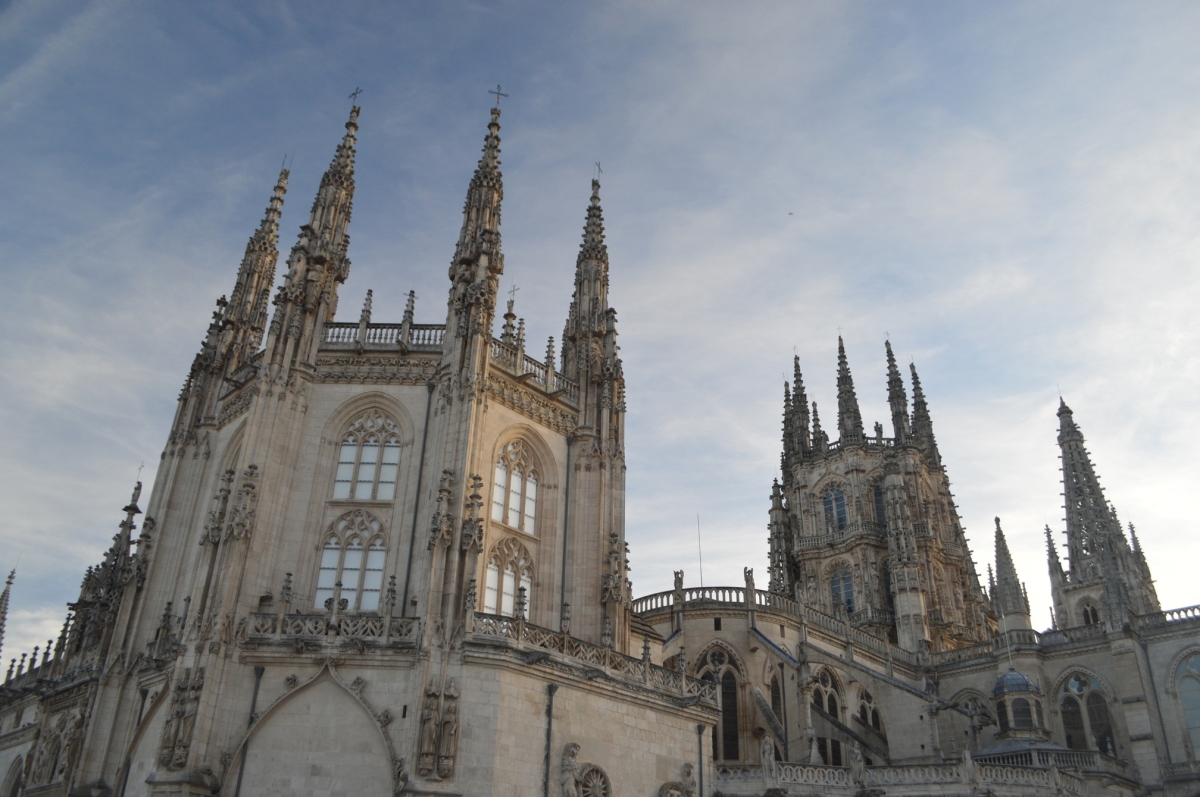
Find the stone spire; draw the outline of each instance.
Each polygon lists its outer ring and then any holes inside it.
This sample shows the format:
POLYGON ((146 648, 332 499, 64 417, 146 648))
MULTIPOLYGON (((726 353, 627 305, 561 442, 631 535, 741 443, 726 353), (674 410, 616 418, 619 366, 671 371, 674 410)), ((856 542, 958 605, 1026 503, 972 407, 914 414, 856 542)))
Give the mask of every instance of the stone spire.
POLYGON ((786 515, 783 499, 783 492, 779 482, 775 481, 772 487, 769 520, 770 535, 769 539, 770 571, 769 591, 790 596, 793 591, 791 574, 788 566, 789 554, 786 515))
POLYGON ((279 223, 290 172, 285 167, 280 173, 271 198, 259 227, 250 238, 226 312, 227 323, 232 327, 233 335, 230 345, 229 371, 237 370, 258 348, 267 327, 270 292, 274 283, 278 255, 279 223))
POLYGON ((592 193, 587 210, 581 245, 577 260, 574 291, 563 336, 565 356, 564 372, 576 379, 576 372, 596 364, 587 362, 598 352, 585 348, 589 339, 597 341, 606 337, 610 325, 613 333, 612 356, 616 356, 615 341, 616 311, 609 307, 607 294, 609 263, 600 197, 600 182, 592 179, 592 193))
POLYGON ((465 277, 461 272, 465 269, 473 271, 482 264, 487 274, 471 274, 471 282, 483 281, 489 275, 497 276, 503 272, 503 256, 501 252, 500 224, 503 193, 502 175, 500 167, 499 107, 493 107, 481 157, 469 185, 463 212, 463 222, 450 271, 450 279, 457 283, 465 277))
POLYGON ((791 478, 791 469, 797 454, 795 447, 795 438, 793 426, 794 410, 790 387, 785 380, 783 387, 784 397, 782 437, 781 469, 785 485, 789 485, 791 478))
POLYGON ((350 221, 355 187, 354 172, 356 137, 360 107, 354 106, 345 127, 346 132, 329 167, 323 176, 311 209, 309 221, 303 227, 288 259, 288 273, 274 300, 276 307, 268 333, 267 358, 270 368, 269 381, 273 383, 283 379, 296 363, 313 363, 325 322, 333 321, 337 307, 337 287, 348 277, 350 261, 347 255, 349 240, 347 229, 350 221))
POLYGON ((893 431, 896 445, 902 445, 908 441, 910 434, 907 397, 891 346, 889 341, 885 341, 885 345, 888 367, 888 399, 891 411, 893 431))
POLYGON ((861 445, 865 439, 863 424, 851 374, 849 369, 842 336, 838 337, 838 374, 837 378, 838 394, 838 422, 840 438, 843 445, 861 445))
POLYGON ((911 438, 931 460, 936 467, 941 465, 940 457, 932 427, 932 423, 915 364, 910 363, 910 371, 913 389, 913 410, 910 430, 911 438))
POLYGON ((1028 628, 1030 611, 1000 524, 998 516, 995 520, 995 581, 991 589, 991 600, 995 611, 1007 626, 1001 630, 1009 630, 1017 627, 1028 628))
POLYGON ((1105 499, 1082 434, 1074 420, 1072 410, 1061 400, 1057 414, 1060 421, 1058 440, 1061 450, 1063 482, 1066 513, 1069 580, 1073 585, 1095 580, 1102 585, 1106 616, 1109 622, 1119 628, 1127 612, 1142 614, 1158 610, 1158 600, 1147 568, 1144 573, 1129 545, 1114 511, 1105 499))
POLYGON ((794 372, 792 393, 794 414, 793 427, 798 452, 803 456, 809 453, 812 447, 810 436, 810 416, 808 399, 802 375, 798 356, 794 356, 793 368, 794 372))
POLYGON ((15 576, 15 568, 8 575, 4 589, 0 594, 0 651, 3 651, 3 644, 7 615, 10 599, 11 589, 15 576))
POLYGON ((812 402, 812 447, 814 451, 821 453, 825 453, 828 445, 828 437, 822 430, 819 417, 817 401, 812 402))

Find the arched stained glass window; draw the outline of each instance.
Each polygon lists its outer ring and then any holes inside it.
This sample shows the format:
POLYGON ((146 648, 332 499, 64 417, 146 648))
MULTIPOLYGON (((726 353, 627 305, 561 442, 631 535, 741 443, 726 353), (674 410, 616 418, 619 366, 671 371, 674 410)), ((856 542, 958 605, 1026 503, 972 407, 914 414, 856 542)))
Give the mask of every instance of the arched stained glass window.
POLYGON ((1033 720, 1031 708, 1029 701, 1024 698, 1016 698, 1012 701, 1013 727, 1020 729, 1027 729, 1033 727, 1033 720))
POLYGON ((1115 755, 1115 741, 1105 697, 1100 692, 1094 691, 1087 695, 1086 701, 1089 726, 1098 751, 1110 755, 1115 755))
POLYGON ((530 534, 536 533, 537 501, 539 477, 537 471, 523 444, 518 441, 505 446, 496 464, 493 483, 491 519, 530 534))
POLYGON ((738 689, 737 680, 732 671, 727 670, 721 678, 721 760, 735 760, 739 759, 738 708, 738 689))
POLYGON ((843 490, 839 488, 833 488, 825 494, 823 503, 827 529, 830 532, 843 529, 847 526, 848 520, 845 496, 843 490))
POLYGON ((379 611, 386 556, 386 547, 381 521, 361 509, 338 518, 328 533, 320 555, 316 588, 314 592, 314 609, 330 609, 340 581, 343 611, 379 611))
POLYGON ((354 422, 343 438, 340 446, 332 498, 339 500, 368 500, 391 501, 395 498, 401 447, 399 429, 395 422, 377 410, 372 410, 354 422))
POLYGON ((1083 717, 1079 702, 1073 697, 1068 695, 1063 697, 1060 703, 1060 709, 1064 728, 1066 747, 1075 750, 1088 750, 1087 741, 1083 723, 1083 717))
POLYGON ((509 537, 500 541, 492 550, 486 567, 483 600, 483 613, 515 616, 519 589, 525 588, 525 619, 529 618, 529 606, 532 595, 532 559, 527 549, 514 538, 509 537))
POLYGON ((855 607, 852 576, 850 570, 846 569, 833 574, 831 581, 832 604, 835 610, 840 609, 847 614, 851 614, 855 611, 855 607))

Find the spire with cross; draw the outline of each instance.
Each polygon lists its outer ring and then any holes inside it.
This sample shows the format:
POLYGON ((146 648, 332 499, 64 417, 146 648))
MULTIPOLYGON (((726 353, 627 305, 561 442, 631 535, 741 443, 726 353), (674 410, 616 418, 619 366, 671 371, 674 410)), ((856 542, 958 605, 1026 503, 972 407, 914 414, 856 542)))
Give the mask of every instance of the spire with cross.
POLYGON ((501 85, 497 84, 496 90, 489 90, 488 93, 496 96, 495 107, 499 107, 500 98, 509 96, 508 94, 501 91, 501 85))

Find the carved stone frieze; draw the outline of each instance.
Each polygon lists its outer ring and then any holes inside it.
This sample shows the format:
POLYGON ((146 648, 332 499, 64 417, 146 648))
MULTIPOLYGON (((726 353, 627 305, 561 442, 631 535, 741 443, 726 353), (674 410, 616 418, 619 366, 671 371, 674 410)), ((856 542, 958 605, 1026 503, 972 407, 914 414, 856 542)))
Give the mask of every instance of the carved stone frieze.
POLYGON ((377 357, 349 356, 322 356, 317 358, 317 369, 315 381, 325 383, 360 384, 393 384, 422 385, 435 377, 439 362, 434 359, 397 356, 377 357))
POLYGON ((575 412, 554 401, 540 397, 529 390, 518 386, 505 377, 489 374, 487 381, 487 394, 502 404, 536 422, 565 435, 571 434, 577 426, 577 416, 575 412))

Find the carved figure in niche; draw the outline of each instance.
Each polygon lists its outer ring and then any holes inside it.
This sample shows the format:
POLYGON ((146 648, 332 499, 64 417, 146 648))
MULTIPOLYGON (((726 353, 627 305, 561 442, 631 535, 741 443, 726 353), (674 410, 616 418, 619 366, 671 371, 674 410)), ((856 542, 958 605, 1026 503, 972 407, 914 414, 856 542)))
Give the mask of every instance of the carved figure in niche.
POLYGON ((697 787, 693 766, 686 762, 681 769, 680 781, 666 782, 659 788, 658 797, 696 797, 697 787))
POLYGON ((60 759, 55 771, 55 780, 63 780, 69 778, 79 755, 83 741, 83 719, 78 711, 72 711, 60 721, 63 726, 61 731, 62 735, 60 759))
POLYGON ((564 748, 561 766, 560 780, 561 790, 561 797, 580 797, 579 789, 581 777, 581 766, 576 757, 580 749, 579 744, 569 743, 564 748))
POLYGON ((165 723, 158 759, 159 765, 165 767, 170 765, 174 756, 175 745, 178 737, 180 723, 184 713, 184 705, 186 701, 190 669, 184 669, 181 677, 174 689, 169 713, 165 723))
POLYGON ((455 682, 451 679, 445 691, 441 724, 441 731, 438 758, 438 775, 442 778, 449 778, 453 773, 454 763, 456 754, 458 725, 457 714, 457 702, 458 692, 455 682))
POLYGON ((418 769, 419 774, 427 778, 434 773, 440 725, 438 711, 440 691, 428 688, 422 710, 421 719, 422 724, 421 729, 418 769))

